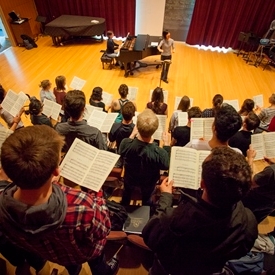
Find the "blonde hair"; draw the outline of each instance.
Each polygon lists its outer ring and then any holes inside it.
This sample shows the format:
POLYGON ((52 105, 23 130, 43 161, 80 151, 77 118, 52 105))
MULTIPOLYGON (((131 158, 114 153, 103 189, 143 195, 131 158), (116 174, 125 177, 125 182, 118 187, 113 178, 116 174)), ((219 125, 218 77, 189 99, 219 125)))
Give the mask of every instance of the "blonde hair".
POLYGON ((157 117, 154 112, 150 109, 145 109, 143 112, 138 115, 137 120, 137 127, 138 131, 142 138, 143 137, 148 138, 152 136, 155 132, 157 129, 159 125, 159 122, 157 117))

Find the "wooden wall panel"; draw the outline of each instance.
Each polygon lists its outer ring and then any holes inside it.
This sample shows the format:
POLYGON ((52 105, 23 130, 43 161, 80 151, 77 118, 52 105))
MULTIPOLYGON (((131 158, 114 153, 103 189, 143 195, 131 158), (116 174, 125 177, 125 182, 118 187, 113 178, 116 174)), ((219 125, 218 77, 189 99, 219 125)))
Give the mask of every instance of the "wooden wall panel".
POLYGON ((14 11, 22 17, 25 18, 30 18, 30 24, 32 32, 35 36, 39 34, 40 25, 35 20, 37 16, 37 11, 34 2, 34 0, 11 0, 13 1, 7 0, 0 0, 0 5, 3 13, 4 19, 2 16, 2 20, 7 22, 7 25, 9 29, 10 27, 10 21, 9 12, 14 11))

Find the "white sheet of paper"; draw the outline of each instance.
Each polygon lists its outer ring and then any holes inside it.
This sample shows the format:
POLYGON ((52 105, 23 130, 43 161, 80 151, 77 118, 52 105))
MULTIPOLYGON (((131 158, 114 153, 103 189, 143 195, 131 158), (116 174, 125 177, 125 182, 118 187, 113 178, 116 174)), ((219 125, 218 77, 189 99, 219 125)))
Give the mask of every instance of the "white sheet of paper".
POLYGON ((104 102, 106 106, 110 106, 113 99, 113 95, 104 91, 102 93, 102 102, 104 102))
POLYGON ((77 90, 82 90, 82 89, 86 83, 86 80, 84 80, 76 76, 74 76, 72 81, 70 85, 71 88, 77 90))
POLYGON ((94 109, 95 110, 103 111, 103 108, 94 106, 87 104, 86 103, 85 108, 83 119, 86 119, 84 120, 88 121, 90 116, 94 109))
POLYGON ((188 116, 187 112, 183 112, 179 111, 178 114, 178 126, 186 126, 188 122, 188 116))
POLYGON ((237 99, 233 100, 223 100, 223 103, 226 103, 230 105, 235 108, 236 111, 239 111, 240 110, 239 105, 239 100, 237 99))
POLYGON ((156 131, 153 136, 154 139, 158 140, 162 140, 162 135, 165 130, 167 117, 166 115, 156 115, 159 121, 159 125, 157 130, 156 131))
POLYGON ((58 121, 58 119, 61 109, 62 106, 59 104, 55 102, 51 101, 47 99, 45 99, 43 103, 43 109, 42 113, 48 117, 50 117, 55 120, 58 121))
POLYGON ((257 106, 261 108, 264 106, 263 94, 261 94, 259 95, 253 96, 253 100, 255 104, 255 108, 257 106))
POLYGON ((128 92, 127 99, 131 101, 136 101, 138 91, 138 87, 134 87, 128 86, 128 90, 129 88, 128 92))

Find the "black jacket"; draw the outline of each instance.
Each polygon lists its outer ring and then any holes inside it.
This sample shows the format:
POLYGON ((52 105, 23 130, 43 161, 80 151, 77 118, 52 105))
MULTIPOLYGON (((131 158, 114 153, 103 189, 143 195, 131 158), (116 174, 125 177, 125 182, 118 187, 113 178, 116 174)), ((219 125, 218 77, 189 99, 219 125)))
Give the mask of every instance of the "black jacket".
POLYGON ((160 199, 160 203, 155 216, 148 222, 143 231, 143 237, 145 242, 156 254, 162 265, 167 272, 173 275, 192 274, 209 274, 221 270, 227 260, 240 258, 245 255, 252 247, 257 236, 257 223, 254 216, 251 211, 245 208, 241 202, 238 202, 232 209, 225 211, 208 204, 200 198, 196 199, 184 194, 184 199, 177 208, 171 208, 172 202, 172 195, 168 193, 162 193, 160 199))

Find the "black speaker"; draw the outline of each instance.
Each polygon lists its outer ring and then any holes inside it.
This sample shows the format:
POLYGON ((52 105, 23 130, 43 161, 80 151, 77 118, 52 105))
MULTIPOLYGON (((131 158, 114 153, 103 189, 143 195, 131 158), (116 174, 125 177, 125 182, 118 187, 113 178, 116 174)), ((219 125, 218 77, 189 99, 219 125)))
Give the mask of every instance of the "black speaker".
POLYGON ((47 19, 46 17, 40 16, 39 15, 36 17, 36 21, 41 23, 45 23, 47 19))

